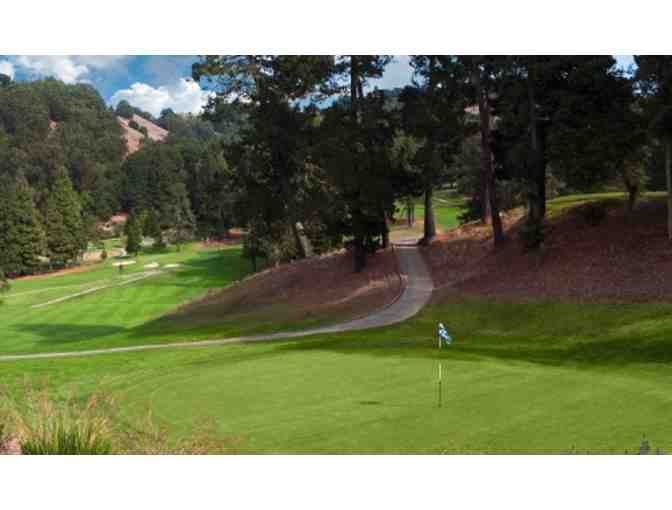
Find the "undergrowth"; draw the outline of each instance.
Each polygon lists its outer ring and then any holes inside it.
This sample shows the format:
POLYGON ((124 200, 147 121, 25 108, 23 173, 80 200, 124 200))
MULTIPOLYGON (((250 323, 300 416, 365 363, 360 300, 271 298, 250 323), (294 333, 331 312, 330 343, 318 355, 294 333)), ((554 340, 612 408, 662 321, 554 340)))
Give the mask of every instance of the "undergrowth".
POLYGON ((219 454, 232 452, 238 442, 230 438, 221 438, 216 432, 214 423, 206 421, 195 423, 190 436, 177 440, 172 440, 167 433, 167 428, 156 420, 150 410, 140 420, 123 419, 115 398, 110 394, 100 391, 95 392, 84 398, 78 398, 73 389, 63 398, 52 395, 47 390, 26 386, 18 397, 6 390, 0 391, 0 445, 17 438, 23 455, 84 455, 117 454, 219 454))

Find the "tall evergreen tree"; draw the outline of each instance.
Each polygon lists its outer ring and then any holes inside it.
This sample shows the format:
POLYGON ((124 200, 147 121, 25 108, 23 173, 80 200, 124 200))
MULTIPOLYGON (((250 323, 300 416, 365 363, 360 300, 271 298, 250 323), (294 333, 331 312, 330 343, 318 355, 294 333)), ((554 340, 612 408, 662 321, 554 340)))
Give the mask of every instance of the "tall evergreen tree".
POLYGON ((129 216, 125 225, 126 245, 126 252, 133 255, 137 255, 142 249, 144 214, 134 211, 129 216))
POLYGON ((420 55, 412 58, 416 83, 414 87, 406 87, 400 98, 403 105, 405 131, 422 141, 415 159, 421 171, 422 189, 425 201, 425 226, 422 244, 428 244, 436 234, 432 198, 434 188, 444 183, 446 178, 448 169, 465 135, 464 110, 466 103, 463 90, 464 72, 456 59, 448 56, 420 55))
POLYGON ((644 104, 649 123, 651 134, 656 138, 661 141, 664 149, 664 165, 668 198, 668 238, 672 241, 672 56, 657 55, 653 56, 640 56, 635 56, 635 61, 637 65, 636 79, 640 90, 644 97, 644 104))
POLYGON ((45 248, 45 235, 34 204, 32 191, 24 177, 14 178, 6 175, 0 177, 0 266, 7 275, 14 276, 32 274, 39 266, 39 256, 44 254, 45 248))
POLYGON ((250 122, 230 156, 237 175, 238 199, 237 209, 242 210, 247 226, 263 221, 267 226, 259 230, 268 234, 291 230, 295 241, 295 256, 305 256, 296 224, 306 217, 297 198, 302 195, 301 184, 304 180, 305 162, 301 158, 303 141, 302 132, 309 117, 298 102, 319 96, 325 90, 336 69, 333 56, 230 55, 226 56, 206 56, 193 66, 193 78, 205 80, 218 93, 209 104, 209 113, 214 115, 223 103, 231 102, 232 96, 237 98, 234 104, 246 103, 250 122), (264 199, 259 200, 259 192, 264 199))
POLYGON ((78 259, 86 248, 87 242, 81 212, 80 202, 65 168, 60 167, 47 199, 44 224, 47 235, 47 252, 52 263, 61 266, 67 265, 78 259))

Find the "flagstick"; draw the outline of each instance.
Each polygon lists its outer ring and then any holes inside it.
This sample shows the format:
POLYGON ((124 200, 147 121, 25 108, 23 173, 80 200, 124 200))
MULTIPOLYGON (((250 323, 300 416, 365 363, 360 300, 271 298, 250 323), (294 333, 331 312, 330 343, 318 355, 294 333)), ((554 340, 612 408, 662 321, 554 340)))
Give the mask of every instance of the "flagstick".
POLYGON ((442 406, 442 365, 439 361, 438 372, 438 407, 441 408, 442 406))

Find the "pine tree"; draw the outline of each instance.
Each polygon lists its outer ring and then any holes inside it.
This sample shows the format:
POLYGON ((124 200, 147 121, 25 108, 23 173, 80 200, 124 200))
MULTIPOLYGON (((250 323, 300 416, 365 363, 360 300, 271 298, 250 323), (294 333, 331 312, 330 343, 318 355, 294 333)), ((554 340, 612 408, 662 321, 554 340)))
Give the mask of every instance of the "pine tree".
POLYGON ((179 252, 183 243, 193 239, 196 223, 184 184, 177 184, 174 192, 176 197, 176 201, 171 215, 174 221, 174 234, 173 241, 179 252))
POLYGON ((130 254, 136 255, 141 251, 142 245, 143 227, 142 214, 133 212, 129 217, 125 226, 126 244, 126 252, 130 254))
POLYGON ((154 241, 154 247, 159 248, 165 248, 165 243, 162 230, 159 221, 158 216, 154 209, 150 209, 146 214, 143 226, 143 235, 152 238, 154 241))
POLYGON ((47 249, 51 262, 60 266, 64 266, 78 259, 86 247, 86 237, 81 212, 81 206, 77 195, 73 188, 72 183, 64 167, 59 167, 46 204, 45 221, 45 229, 47 233, 47 249))
MULTIPOLYGON (((0 296, 3 294, 8 293, 11 288, 11 286, 3 270, 1 268, 0 270, 0 296)), ((1 298, 0 300, 0 304, 4 303, 3 302, 1 298)))
POLYGON ((0 181, 0 266, 7 275, 23 275, 33 273, 39 266, 39 257, 45 252, 45 235, 34 204, 32 191, 26 180, 22 177, 15 179, 5 175, 0 181))

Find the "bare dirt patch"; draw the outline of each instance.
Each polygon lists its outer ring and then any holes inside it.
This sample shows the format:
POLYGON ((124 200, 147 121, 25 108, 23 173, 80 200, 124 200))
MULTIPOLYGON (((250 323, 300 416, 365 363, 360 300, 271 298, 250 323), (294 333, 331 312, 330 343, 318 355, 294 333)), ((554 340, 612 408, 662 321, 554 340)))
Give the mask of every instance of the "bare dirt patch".
POLYGON ((606 218, 597 226, 590 226, 581 213, 582 206, 570 208, 547 221, 545 248, 541 253, 525 253, 516 237, 521 220, 520 215, 508 218, 504 221, 509 239, 504 248, 494 251, 489 226, 470 225, 449 231, 441 236, 424 252, 437 287, 444 287, 438 295, 456 293, 516 299, 560 298, 575 301, 668 301, 672 299, 672 247, 667 239, 665 202, 651 199, 640 202, 632 218, 628 218, 622 203, 608 203, 606 218))
POLYGON ((55 277, 70 274, 76 273, 83 272, 93 269, 95 264, 89 263, 80 266, 69 268, 38 274, 23 276, 15 278, 16 281, 24 280, 41 279, 55 277))
POLYGON ((370 257, 367 269, 360 273, 353 273, 352 255, 345 251, 308 259, 262 271, 223 291, 212 291, 205 299, 185 305, 166 319, 175 320, 188 319, 190 323, 202 323, 230 318, 267 322, 292 322, 305 320, 330 321, 342 320, 359 317, 379 309, 395 300, 403 288, 398 271, 396 256, 390 248, 370 257))

